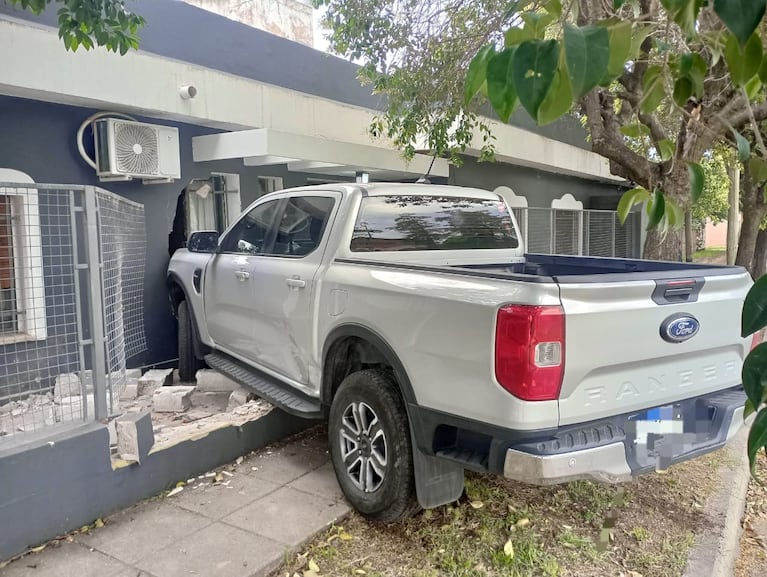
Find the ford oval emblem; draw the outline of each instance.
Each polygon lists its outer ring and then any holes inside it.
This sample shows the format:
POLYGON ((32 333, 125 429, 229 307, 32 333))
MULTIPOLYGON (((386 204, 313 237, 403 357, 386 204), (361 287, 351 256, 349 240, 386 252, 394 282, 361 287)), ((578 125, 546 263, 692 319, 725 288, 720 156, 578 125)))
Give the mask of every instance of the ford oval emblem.
POLYGON ((691 315, 682 313, 671 316, 664 320, 660 328, 661 337, 666 341, 672 343, 680 343, 688 340, 692 338, 699 332, 700 324, 698 320, 691 315))

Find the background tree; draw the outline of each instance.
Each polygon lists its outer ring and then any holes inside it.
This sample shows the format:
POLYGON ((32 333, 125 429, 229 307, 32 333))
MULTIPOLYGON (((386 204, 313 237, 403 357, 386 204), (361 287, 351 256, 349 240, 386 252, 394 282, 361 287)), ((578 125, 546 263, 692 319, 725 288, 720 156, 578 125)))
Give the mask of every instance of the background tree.
POLYGON ((137 49, 139 45, 138 31, 146 23, 142 17, 127 10, 124 0, 3 0, 9 5, 18 6, 35 14, 41 14, 51 5, 58 5, 58 16, 59 36, 67 50, 76 50, 81 46, 87 50, 96 46, 103 47, 108 50, 125 54, 131 49, 137 49))

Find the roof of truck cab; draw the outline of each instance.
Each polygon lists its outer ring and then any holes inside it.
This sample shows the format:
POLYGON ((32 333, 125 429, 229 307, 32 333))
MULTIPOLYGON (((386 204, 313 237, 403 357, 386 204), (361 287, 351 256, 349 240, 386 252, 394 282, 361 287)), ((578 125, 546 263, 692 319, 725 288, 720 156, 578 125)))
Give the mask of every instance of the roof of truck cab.
POLYGON ((331 185, 317 185, 307 186, 286 190, 280 192, 333 190, 349 193, 356 190, 361 191, 363 195, 371 196, 410 195, 456 197, 468 197, 486 200, 498 200, 502 198, 499 194, 483 189, 450 185, 419 184, 413 183, 385 183, 335 183, 331 185))

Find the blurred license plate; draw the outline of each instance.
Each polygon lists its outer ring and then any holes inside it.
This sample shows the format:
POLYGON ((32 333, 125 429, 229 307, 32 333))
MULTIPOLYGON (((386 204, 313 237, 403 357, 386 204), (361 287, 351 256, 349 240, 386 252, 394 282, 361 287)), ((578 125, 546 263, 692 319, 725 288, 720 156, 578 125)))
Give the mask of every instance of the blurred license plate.
POLYGON ((661 436, 671 434, 680 434, 684 432, 684 422, 681 416, 679 409, 673 406, 665 406, 648 410, 634 416, 630 419, 635 422, 636 438, 636 443, 641 444, 647 444, 648 435, 652 434, 661 436))

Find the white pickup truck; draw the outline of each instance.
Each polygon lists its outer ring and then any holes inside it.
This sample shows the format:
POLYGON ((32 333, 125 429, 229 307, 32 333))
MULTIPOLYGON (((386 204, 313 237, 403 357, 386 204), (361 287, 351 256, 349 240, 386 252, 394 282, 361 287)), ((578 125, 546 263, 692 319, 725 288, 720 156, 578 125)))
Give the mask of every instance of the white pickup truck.
POLYGON ((514 217, 501 196, 484 190, 423 184, 352 184, 305 187, 268 194, 255 201, 221 237, 215 232, 196 232, 172 258, 168 270, 169 295, 179 324, 180 377, 190 380, 203 361, 289 413, 329 420, 330 452, 340 486, 349 502, 366 517, 383 521, 401 520, 421 507, 433 507, 461 497, 465 469, 493 473, 539 485, 585 478, 616 483, 721 448, 743 425, 744 394, 739 374, 751 341, 740 337, 741 306, 752 281, 743 268, 667 262, 525 254, 514 217))

